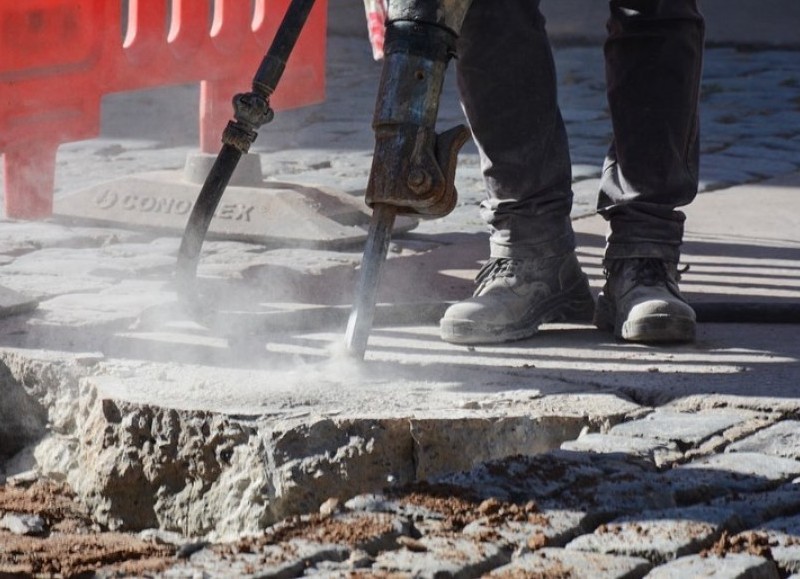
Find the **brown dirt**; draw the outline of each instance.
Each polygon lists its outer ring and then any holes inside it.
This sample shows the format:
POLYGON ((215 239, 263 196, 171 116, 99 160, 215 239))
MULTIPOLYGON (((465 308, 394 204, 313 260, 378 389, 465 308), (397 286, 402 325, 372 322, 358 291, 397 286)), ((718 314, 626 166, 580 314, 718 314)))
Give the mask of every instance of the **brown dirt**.
POLYGON ((104 566, 125 574, 152 572, 166 568, 174 559, 174 549, 146 542, 133 535, 106 531, 94 523, 66 485, 46 480, 38 480, 27 483, 0 485, 0 518, 6 514, 38 514, 44 521, 46 530, 39 536, 19 535, 0 528, 0 577, 27 577, 35 575, 57 575, 69 578, 84 575, 104 566))
POLYGON ((723 557, 727 554, 732 553, 743 553, 755 555, 771 560, 773 559, 769 537, 765 533, 749 531, 731 536, 725 531, 721 536, 712 546, 700 553, 701 556, 716 556, 723 557))
POLYGON ((539 511, 535 501, 530 501, 522 505, 510 502, 501 501, 495 498, 481 499, 470 493, 468 489, 451 485, 418 483, 398 493, 396 497, 402 503, 422 507, 442 515, 446 524, 453 530, 460 530, 470 523, 480 519, 492 526, 505 522, 526 522, 545 526, 549 524, 548 518, 539 511))
POLYGON ((379 537, 393 532, 393 519, 390 515, 382 514, 357 515, 340 519, 315 514, 307 516, 290 518, 273 527, 262 535, 246 537, 236 542, 215 547, 216 552, 226 555, 256 552, 265 546, 280 545, 286 547, 287 542, 299 538, 320 543, 343 544, 353 547, 362 546, 379 537))
MULTIPOLYGON (((176 562, 176 548, 142 540, 137 535, 109 531, 94 522, 66 484, 41 479, 0 485, 0 519, 6 514, 37 514, 43 519, 45 531, 39 536, 20 535, 0 528, 0 577, 26 577, 34 575, 73 577, 85 576, 101 568, 122 576, 152 574, 167 569, 176 562)), ((300 538, 310 541, 364 548, 387 536, 393 536, 400 546, 413 550, 425 550, 424 544, 410 537, 397 537, 396 515, 384 513, 341 513, 333 503, 327 513, 290 517, 258 536, 244 538, 236 542, 210 547, 225 558, 235 558, 238 553, 261 553, 268 558, 292 557, 290 540, 300 538), (280 545, 280 549, 268 549, 274 545, 280 545)), ((516 504, 492 498, 482 500, 460 487, 420 483, 407 488, 391 497, 403 504, 419 506, 443 516, 444 532, 457 532, 473 521, 480 521, 490 528, 505 522, 525 522, 548 525, 547 517, 539 512, 535 503, 516 504)), ((529 540, 531 549, 545 547, 546 537, 538 533, 529 540)), ((498 540, 495 535, 478 540, 498 540)))

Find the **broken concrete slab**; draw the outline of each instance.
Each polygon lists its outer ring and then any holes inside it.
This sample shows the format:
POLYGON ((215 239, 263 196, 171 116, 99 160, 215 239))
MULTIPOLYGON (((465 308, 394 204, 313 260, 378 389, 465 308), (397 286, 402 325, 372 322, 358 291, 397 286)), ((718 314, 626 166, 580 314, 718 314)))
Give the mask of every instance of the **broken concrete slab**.
POLYGON ((8 368, 0 365, 0 460, 6 460, 27 446, 37 440, 46 432, 47 424, 47 410, 32 397, 14 378, 8 368))
MULTIPOLYGON (((494 459, 531 448, 546 449, 560 445, 561 437, 581 428, 624 419, 616 402, 612 414, 603 413, 602 396, 564 394, 562 404, 574 413, 557 419, 549 410, 559 397, 500 396, 477 392, 469 396, 412 380, 404 390, 387 392, 384 365, 373 375, 368 367, 352 368, 353 397, 344 400, 335 386, 344 375, 340 369, 331 383, 331 366, 300 366, 294 372, 198 367, 187 364, 157 364, 97 358, 92 365, 71 364, 66 356, 62 368, 64 375, 34 393, 53 404, 52 421, 60 425, 61 436, 51 436, 40 443, 35 454, 44 472, 65 476, 103 522, 115 528, 164 528, 194 535, 234 533, 258 529, 285 516, 314 509, 331 495, 344 500, 361 492, 379 490, 392 481, 399 484, 421 478, 416 465, 435 463, 426 456, 443 452, 431 435, 423 445, 414 435, 418 423, 447 430, 443 420, 468 440, 475 432, 496 422, 501 432, 517 429, 516 447, 501 436, 482 442, 484 455, 494 459), (73 383, 81 394, 68 401, 56 401, 54 391, 65 397, 69 391, 57 386, 60 382, 73 383), (498 420, 493 413, 498 404, 507 410, 507 417, 498 420), (451 408, 471 399, 468 408, 454 413, 451 408), (520 424, 537 425, 537 414, 547 417, 534 428, 519 428, 520 424), (368 419, 363 408, 383 408, 368 419), (419 404, 409 406, 409 392, 414 392, 419 404), (177 384, 192 385, 188 390, 176 389, 177 384), (162 405, 147 404, 157 397, 162 405)), ((23 358, 9 359, 17 377, 29 370, 23 358)))
POLYGON ((800 514, 772 520, 756 528, 756 532, 765 532, 767 536, 773 558, 782 570, 787 573, 800 573, 800 514))

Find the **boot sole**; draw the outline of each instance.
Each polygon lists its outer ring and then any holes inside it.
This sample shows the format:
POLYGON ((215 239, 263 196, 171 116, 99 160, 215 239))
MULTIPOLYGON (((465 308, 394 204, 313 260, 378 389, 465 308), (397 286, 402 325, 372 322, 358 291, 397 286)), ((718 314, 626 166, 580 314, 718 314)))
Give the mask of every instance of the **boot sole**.
POLYGON ((585 281, 579 281, 561 294, 541 303, 539 307, 516 323, 500 325, 481 324, 470 320, 442 319, 440 323, 440 334, 443 341, 456 344, 485 344, 500 343, 528 338, 536 334, 541 324, 563 322, 590 323, 595 309, 594 300, 585 281))
POLYGON ((618 338, 632 342, 661 343, 679 343, 694 342, 696 334, 696 320, 687 317, 671 315, 653 315, 634 320, 617 319, 616 311, 610 301, 601 295, 598 299, 594 320, 595 326, 602 330, 610 331, 618 338))

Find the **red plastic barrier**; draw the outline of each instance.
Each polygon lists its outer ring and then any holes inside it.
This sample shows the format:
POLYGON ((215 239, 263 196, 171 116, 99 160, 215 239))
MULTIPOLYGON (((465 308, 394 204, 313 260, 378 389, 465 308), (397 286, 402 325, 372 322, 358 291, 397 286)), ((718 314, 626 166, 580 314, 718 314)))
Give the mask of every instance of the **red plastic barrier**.
MULTIPOLYGON (((222 130, 232 115, 231 96, 250 90, 252 79, 291 0, 127 0, 127 28, 122 38, 123 6, 121 0, 0 0, 0 150, 4 159, 6 217, 28 219, 44 218, 51 215, 56 152, 59 144, 99 136, 100 102, 104 94, 194 82, 201 82, 200 119, 200 149, 206 152, 218 151, 222 130)), ((325 52, 327 0, 317 0, 270 104, 278 110, 321 102, 325 95, 325 52)))

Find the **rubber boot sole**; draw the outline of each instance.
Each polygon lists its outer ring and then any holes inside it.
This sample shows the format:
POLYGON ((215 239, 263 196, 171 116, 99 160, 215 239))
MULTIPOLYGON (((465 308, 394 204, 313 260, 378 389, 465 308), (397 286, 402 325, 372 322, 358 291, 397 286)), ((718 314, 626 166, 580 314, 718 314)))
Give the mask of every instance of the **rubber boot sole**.
POLYGON ((611 301, 601 294, 598 299, 594 319, 594 325, 600 329, 612 332, 616 337, 626 341, 650 343, 685 343, 694 341, 696 334, 696 321, 691 317, 663 314, 656 314, 635 319, 629 320, 617 315, 616 309, 611 301))

